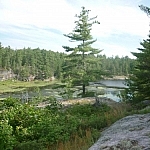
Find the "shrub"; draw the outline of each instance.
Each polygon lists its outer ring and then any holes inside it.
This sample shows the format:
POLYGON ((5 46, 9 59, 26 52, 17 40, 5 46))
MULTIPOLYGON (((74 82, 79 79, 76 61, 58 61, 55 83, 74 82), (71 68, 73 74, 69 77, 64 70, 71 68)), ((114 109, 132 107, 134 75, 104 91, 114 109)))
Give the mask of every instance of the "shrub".
POLYGON ((13 150, 13 148, 16 142, 15 136, 13 134, 13 130, 12 126, 9 125, 7 120, 1 120, 0 123, 0 150, 13 150))

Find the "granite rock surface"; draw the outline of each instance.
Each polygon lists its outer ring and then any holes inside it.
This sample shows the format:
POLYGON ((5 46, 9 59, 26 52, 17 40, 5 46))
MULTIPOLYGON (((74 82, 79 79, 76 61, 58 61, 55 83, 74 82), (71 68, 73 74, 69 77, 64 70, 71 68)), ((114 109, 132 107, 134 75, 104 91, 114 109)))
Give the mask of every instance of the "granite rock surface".
POLYGON ((116 122, 111 126, 104 131, 102 133, 99 139, 94 145, 89 148, 89 150, 150 150, 150 112, 149 114, 145 114, 141 115, 137 114, 130 116, 128 116, 119 120, 116 122))

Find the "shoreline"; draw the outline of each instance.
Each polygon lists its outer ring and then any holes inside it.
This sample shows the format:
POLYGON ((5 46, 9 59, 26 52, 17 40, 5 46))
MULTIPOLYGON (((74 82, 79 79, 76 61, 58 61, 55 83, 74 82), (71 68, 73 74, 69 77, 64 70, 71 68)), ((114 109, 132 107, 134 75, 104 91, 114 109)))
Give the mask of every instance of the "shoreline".
POLYGON ((104 80, 123 80, 128 79, 128 76, 115 76, 111 77, 104 77, 104 80))
MULTIPOLYGON (((59 101, 59 102, 63 107, 67 107, 72 106, 78 104, 82 105, 86 104, 90 104, 92 105, 96 103, 96 98, 94 97, 88 97, 84 98, 70 99, 69 100, 59 101)), ((98 101, 101 103, 104 103, 111 107, 114 107, 119 105, 120 103, 113 100, 109 98, 105 97, 98 97, 98 101)), ((39 108, 43 108, 49 105, 48 103, 44 102, 40 103, 39 103, 37 107, 39 108)))

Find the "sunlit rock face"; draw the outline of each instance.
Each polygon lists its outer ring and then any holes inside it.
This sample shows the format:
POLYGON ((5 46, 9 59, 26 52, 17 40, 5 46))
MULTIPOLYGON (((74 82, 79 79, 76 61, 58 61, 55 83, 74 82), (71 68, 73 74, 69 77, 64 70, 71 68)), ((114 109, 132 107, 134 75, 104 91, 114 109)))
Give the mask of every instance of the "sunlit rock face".
POLYGON ((101 136, 97 142, 92 146, 88 149, 91 150, 150 150, 150 113, 148 114, 140 115, 136 115, 128 116, 118 121, 111 126, 109 128, 102 132, 101 136))

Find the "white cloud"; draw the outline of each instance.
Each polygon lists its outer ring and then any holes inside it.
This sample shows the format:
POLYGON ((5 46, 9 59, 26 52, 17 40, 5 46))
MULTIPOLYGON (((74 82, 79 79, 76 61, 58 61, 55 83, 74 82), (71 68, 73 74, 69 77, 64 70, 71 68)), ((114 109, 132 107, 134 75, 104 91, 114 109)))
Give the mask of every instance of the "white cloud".
POLYGON ((82 6, 85 6, 86 8, 91 10, 90 15, 92 17, 98 15, 98 19, 101 24, 99 25, 94 25, 92 32, 93 37, 98 39, 96 46, 102 49, 104 49, 104 53, 106 53, 110 56, 117 54, 122 50, 122 54, 126 55, 130 55, 130 48, 132 52, 138 47, 134 47, 131 45, 135 45, 144 38, 146 38, 149 31, 149 18, 137 6, 143 2, 142 0, 131 1, 131 0, 93 0, 95 1, 87 0, 25 0, 0 0, 0 33, 14 35, 14 39, 12 41, 10 36, 7 42, 0 34, 2 44, 4 43, 11 46, 16 47, 20 47, 16 45, 24 46, 26 47, 30 46, 62 51, 62 45, 66 45, 69 44, 68 39, 62 35, 56 33, 51 30, 45 30, 45 28, 54 29, 66 34, 72 31, 74 27, 75 14, 79 14, 82 6), (133 42, 132 38, 129 43, 120 43, 120 37, 123 39, 124 34, 129 35, 129 38, 134 37, 135 39, 133 42), (25 38, 20 42, 18 38, 20 36, 25 38), (111 38, 117 40, 112 42, 111 38), (136 44, 131 43, 136 41, 137 40, 136 44), (113 38, 117 36, 119 38, 113 38), (14 25, 19 27, 14 27, 14 25), (27 28, 28 30, 23 29, 27 28))
POLYGON ((4 7, 5 6, 2 12, 1 20, 10 24, 19 24, 17 25, 24 24, 31 24, 40 27, 47 27, 56 28, 59 30, 64 30, 64 31, 68 30, 69 26, 71 26, 72 28, 73 23, 73 19, 72 19, 75 13, 73 9, 67 4, 65 0, 20 0, 13 0, 13 5, 11 0, 5 0, 3 3, 4 7))
POLYGON ((97 13, 94 14, 99 14, 99 19, 101 23, 100 27, 94 28, 94 33, 96 33, 100 35, 102 37, 109 36, 113 34, 121 34, 126 33, 143 37, 143 36, 147 35, 149 28, 149 21, 147 16, 139 10, 135 9, 131 7, 125 6, 113 6, 113 4, 110 8, 110 6, 107 6, 96 11, 97 13))
POLYGON ((106 50, 102 51, 101 54, 105 54, 107 57, 111 57, 114 56, 112 57, 117 56, 122 57, 127 56, 131 58, 134 58, 134 56, 130 53, 134 51, 134 50, 130 48, 131 49, 122 46, 113 44, 110 44, 105 46, 106 48, 106 50))

